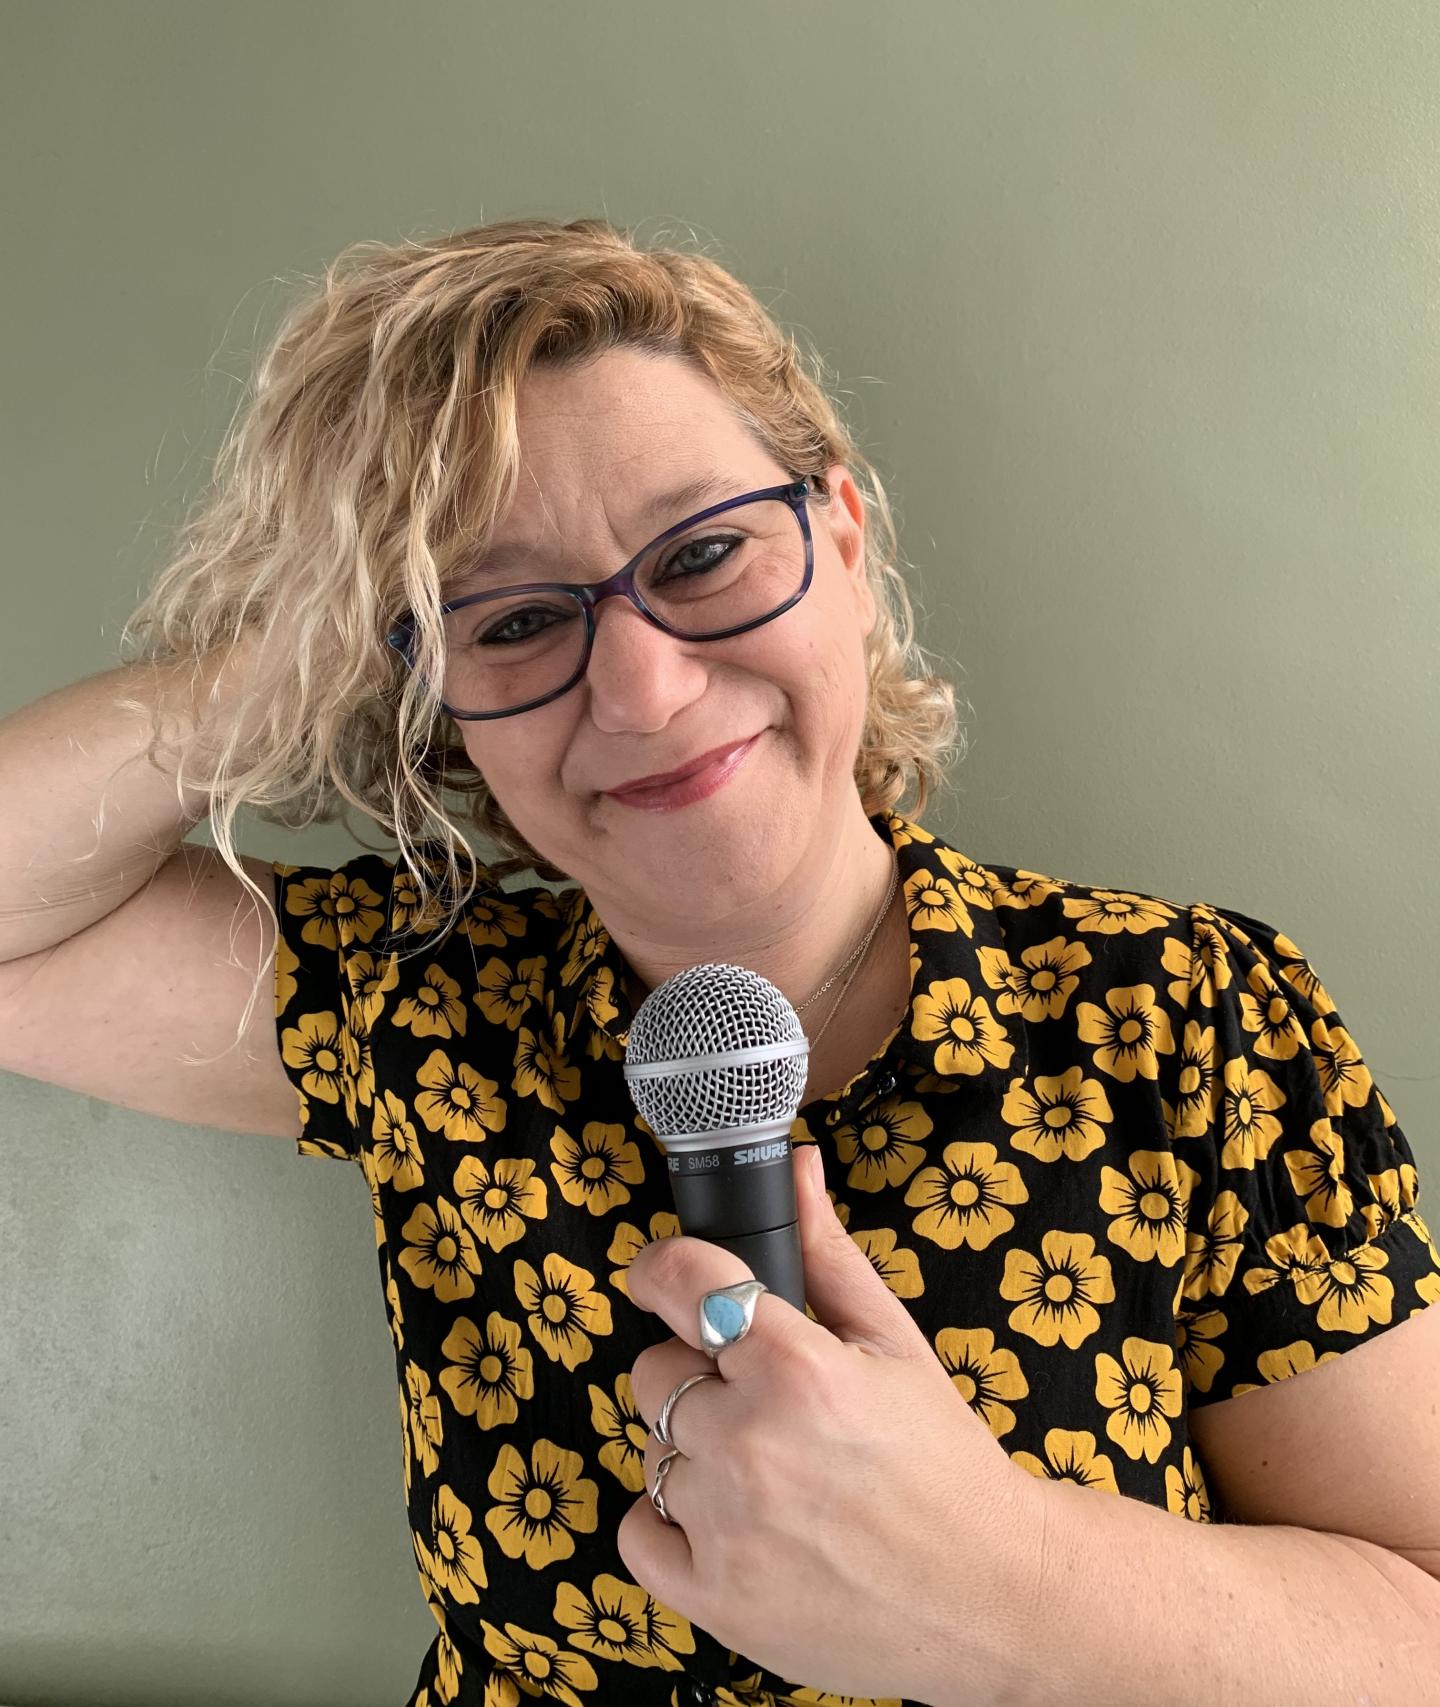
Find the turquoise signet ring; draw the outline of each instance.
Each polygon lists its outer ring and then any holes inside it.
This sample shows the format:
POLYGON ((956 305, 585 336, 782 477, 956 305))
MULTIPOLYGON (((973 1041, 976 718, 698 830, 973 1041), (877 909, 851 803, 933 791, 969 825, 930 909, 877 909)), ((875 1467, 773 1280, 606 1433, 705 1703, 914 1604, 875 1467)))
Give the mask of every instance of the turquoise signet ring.
POLYGON ((723 1349, 743 1338, 751 1328, 758 1296, 769 1289, 755 1278, 705 1292, 699 1304, 699 1331, 702 1349, 713 1358, 723 1349))

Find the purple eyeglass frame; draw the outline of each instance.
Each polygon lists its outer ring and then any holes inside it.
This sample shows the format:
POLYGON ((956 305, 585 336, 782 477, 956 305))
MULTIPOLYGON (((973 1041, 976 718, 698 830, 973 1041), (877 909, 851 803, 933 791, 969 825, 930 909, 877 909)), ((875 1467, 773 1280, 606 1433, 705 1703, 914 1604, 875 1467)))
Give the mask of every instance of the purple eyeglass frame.
MULTIPOLYGON (((585 623, 585 641, 578 669, 562 686, 548 694, 511 709, 495 712, 463 712, 441 701, 442 708, 454 718, 469 721, 491 720, 516 715, 552 701, 568 691, 586 674, 593 646, 596 608, 602 599, 617 595, 626 597, 645 619, 663 632, 682 639, 709 640, 725 638, 752 630, 778 617, 802 599, 812 582, 814 558, 813 541, 805 502, 813 495, 810 476, 799 476, 787 483, 751 491, 709 507, 678 522, 647 543, 619 572, 596 584, 551 582, 511 585, 498 592, 481 592, 441 604, 441 616, 468 606, 521 593, 559 591, 573 597, 582 607, 585 623), (750 622, 700 635, 688 634, 669 625, 647 606, 634 582, 639 564, 659 545, 694 525, 736 507, 771 498, 787 501, 798 522, 805 545, 805 572, 799 589, 775 610, 750 622)), ((400 654, 408 669, 414 667, 415 622, 406 616, 387 634, 387 643, 400 654)))

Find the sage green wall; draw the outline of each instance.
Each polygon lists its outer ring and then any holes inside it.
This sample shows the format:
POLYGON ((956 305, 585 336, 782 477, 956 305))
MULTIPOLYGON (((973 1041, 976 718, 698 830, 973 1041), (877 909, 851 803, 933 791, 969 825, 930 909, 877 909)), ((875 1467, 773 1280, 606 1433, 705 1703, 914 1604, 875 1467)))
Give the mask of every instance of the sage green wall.
MULTIPOLYGON (((1440 25, 1430 4, 983 0, 573 4, 59 3, 3 7, 6 600, 1 712, 114 661, 117 631, 204 477, 249 357, 287 298, 282 281, 361 237, 391 239, 521 214, 606 214, 653 237, 688 227, 833 363, 860 441, 891 483, 930 647, 953 662, 969 708, 971 753, 935 826, 975 857, 1252 912, 1284 928, 1314 959, 1410 1135, 1440 1209, 1435 899, 1440 378, 1436 355, 1440 25)), ((10 1076, 3 1087, 0 1697, 13 1703, 391 1704, 404 1699, 434 1627, 417 1586, 403 1508, 396 1394, 364 1180, 271 1140, 193 1131, 10 1076)), ((303 839, 252 825, 246 851, 302 859, 354 851, 339 828, 303 839)))

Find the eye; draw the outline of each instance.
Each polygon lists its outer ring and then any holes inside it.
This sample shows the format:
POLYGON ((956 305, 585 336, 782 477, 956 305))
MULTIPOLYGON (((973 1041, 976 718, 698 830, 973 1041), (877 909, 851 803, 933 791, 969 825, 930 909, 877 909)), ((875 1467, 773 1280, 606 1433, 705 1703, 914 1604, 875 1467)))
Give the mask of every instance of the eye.
POLYGON ((504 619, 476 634, 474 643, 485 645, 502 645, 519 643, 533 638, 547 628, 571 619, 567 614, 542 606, 529 606, 508 613, 504 619))
POLYGON ((668 559, 667 569, 678 564, 682 574, 702 573, 723 563, 737 542, 735 538, 713 537, 689 541, 668 559), (710 551, 714 546, 723 548, 721 555, 711 556, 704 561, 685 564, 681 561, 690 553, 710 551))

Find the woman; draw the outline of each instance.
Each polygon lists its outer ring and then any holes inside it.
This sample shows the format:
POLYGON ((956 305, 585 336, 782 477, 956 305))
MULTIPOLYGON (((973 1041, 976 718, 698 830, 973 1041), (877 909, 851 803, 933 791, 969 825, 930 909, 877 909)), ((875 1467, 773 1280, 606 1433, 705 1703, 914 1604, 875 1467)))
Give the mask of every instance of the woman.
MULTIPOLYGON (((1289 937, 1246 915, 976 862, 917 821, 955 736, 951 693, 917 648, 883 490, 786 336, 718 265, 582 222, 511 221, 427 243, 350 250, 280 331, 221 461, 224 477, 134 620, 156 669, 124 677, 180 778, 164 802, 150 772, 120 798, 163 856, 59 938, 10 938, 16 982, 59 939, 60 970, 30 1000, 25 1071, 77 1083, 44 1042, 43 995, 130 977, 164 916, 174 995, 147 997, 133 1026, 151 1036, 238 993, 211 969, 243 884, 275 887, 273 1060, 129 1080, 118 1058, 90 1068, 116 1101, 293 1136, 302 1153, 357 1161, 367 1181, 400 1385, 407 1499, 421 1581, 440 1628, 408 1703, 886 1701, 1292 1699, 1361 1686, 1407 1700, 1433 1658, 1440 1470, 1420 1412, 1386 1373, 1435 1374, 1440 1260, 1419 1212, 1413 1152, 1318 977, 1289 937), (805 1098, 793 1128, 808 1311, 754 1289, 730 1252, 679 1233, 660 1144, 632 1107, 622 1073, 628 1022, 649 988, 704 960, 753 967, 789 996, 811 1040, 805 1098), (397 856, 361 853, 337 870, 240 859, 232 826, 242 804, 296 822, 345 798, 395 836, 397 856), (176 948, 175 905, 197 859, 209 888, 176 948), (220 853, 177 849, 184 826, 208 809, 220 853), (503 854, 479 866, 459 833, 466 816, 503 854), (1355 1447, 1356 1416, 1411 1456, 1355 1447), (1237 1640, 1206 1640, 1218 1593, 1237 1640), (747 1305, 729 1321, 701 1304, 727 1295, 747 1305), (1317 1607, 1336 1651, 1315 1650, 1317 1607)), ((11 759, 95 706, 63 697, 9 721, 11 759)), ((51 803, 26 850, 78 840, 51 803)))

